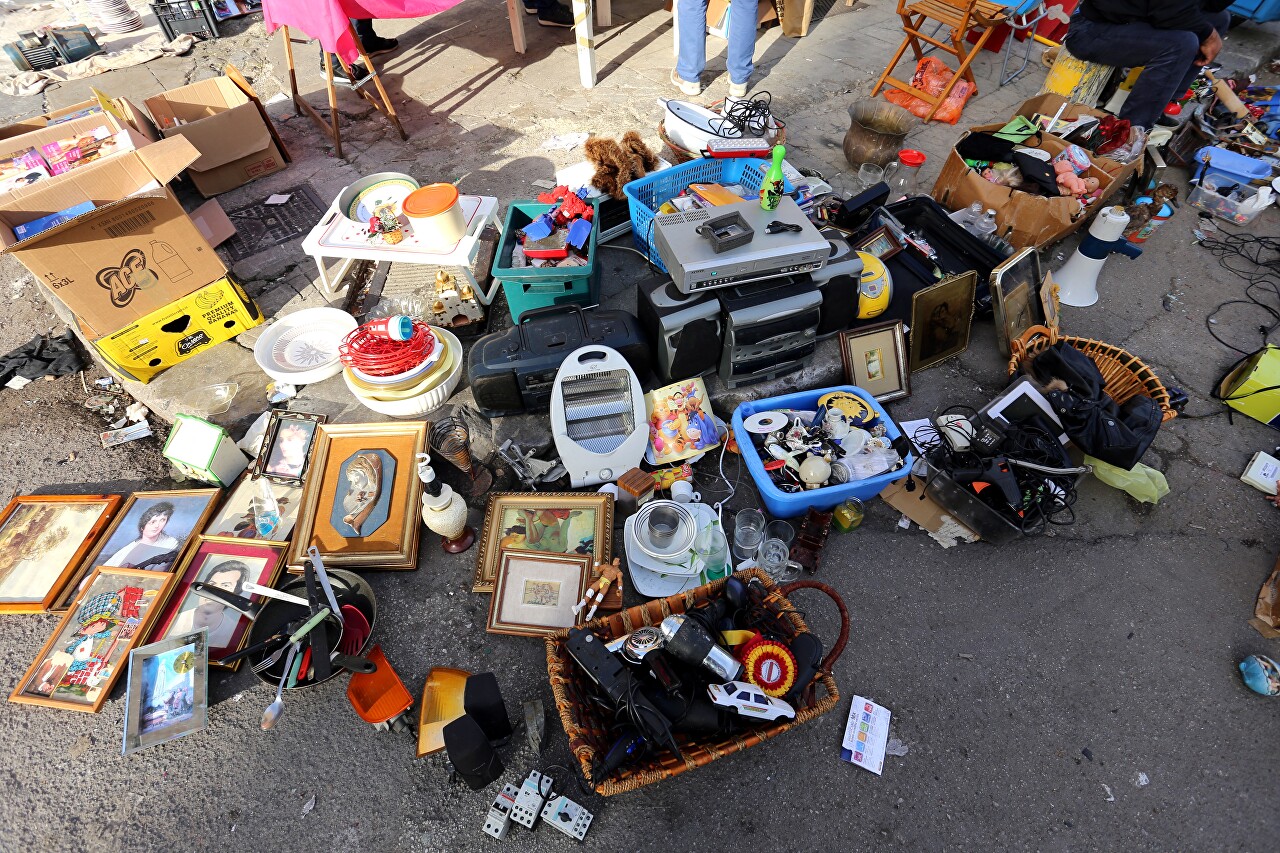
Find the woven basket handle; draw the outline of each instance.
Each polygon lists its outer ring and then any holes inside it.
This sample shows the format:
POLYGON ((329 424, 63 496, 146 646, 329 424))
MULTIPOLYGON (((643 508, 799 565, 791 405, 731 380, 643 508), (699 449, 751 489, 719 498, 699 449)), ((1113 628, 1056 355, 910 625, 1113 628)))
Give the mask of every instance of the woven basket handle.
POLYGON ((1010 342, 1011 355, 1008 367, 1008 375, 1014 375, 1024 357, 1039 351, 1041 347, 1051 346, 1057 343, 1059 339, 1058 331, 1043 325, 1033 325, 1027 329, 1017 338, 1010 342))
POLYGON ((839 611, 841 619, 841 628, 837 639, 831 650, 821 663, 821 671, 830 675, 833 667, 841 655, 847 643, 850 627, 850 621, 847 609, 840 595, 829 585, 814 580, 800 580, 782 586, 778 589, 778 593, 789 598, 793 591, 804 588, 816 589, 824 593, 832 599, 839 611))

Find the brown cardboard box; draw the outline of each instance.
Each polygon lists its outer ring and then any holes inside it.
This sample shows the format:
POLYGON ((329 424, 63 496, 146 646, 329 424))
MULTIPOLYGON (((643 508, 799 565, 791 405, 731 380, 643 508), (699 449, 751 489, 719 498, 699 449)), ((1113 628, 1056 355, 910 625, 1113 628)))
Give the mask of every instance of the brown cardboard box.
POLYGON ((286 168, 288 156, 269 118, 246 81, 233 66, 226 66, 226 75, 167 91, 145 100, 145 105, 165 138, 183 136, 195 146, 201 155, 187 170, 196 188, 206 197, 225 192, 286 168))
MULTIPOLYGON (((1103 158, 1094 158, 1087 175, 1099 179, 1101 197, 1084 211, 1073 197, 1049 197, 1018 191, 986 181, 967 164, 952 147, 930 194, 950 211, 965 209, 977 200, 984 208, 997 210, 998 234, 1018 248, 1031 247, 1039 248, 1062 239, 1082 227, 1096 211, 1106 206, 1106 200, 1120 187, 1121 181, 1106 170, 1108 164, 1118 174, 1127 168, 1103 158)), ((1067 142, 1045 133, 1039 146, 1054 156, 1066 148, 1067 142)), ((971 128, 967 133, 999 131, 1002 123, 971 128)))
MULTIPOLYGON (((1030 119, 1037 113, 1052 117, 1064 103, 1067 105, 1060 118, 1060 124, 1069 122, 1082 115, 1090 115, 1101 119, 1109 114, 1103 110, 1068 101, 1063 96, 1052 93, 1045 93, 1029 99, 1022 104, 1014 115, 1030 119)), ((1091 159, 1110 175, 1118 186, 1123 186, 1131 174, 1140 168, 1140 159, 1128 164, 1121 164, 1109 158, 1091 154, 1091 159)))
POLYGON ((71 310, 91 337, 108 335, 225 275, 223 264, 165 184, 199 156, 188 140, 176 137, 98 161, 0 197, 0 252, 13 254, 71 310), (84 202, 91 202, 96 208, 25 240, 17 240, 13 227, 84 202))
POLYGON ((25 119, 0 128, 0 140, 4 140, 44 128, 57 119, 96 107, 119 122, 116 129, 127 125, 140 133, 150 141, 157 141, 160 137, 154 125, 146 113, 125 98, 111 98, 93 88, 94 98, 40 115, 25 119))

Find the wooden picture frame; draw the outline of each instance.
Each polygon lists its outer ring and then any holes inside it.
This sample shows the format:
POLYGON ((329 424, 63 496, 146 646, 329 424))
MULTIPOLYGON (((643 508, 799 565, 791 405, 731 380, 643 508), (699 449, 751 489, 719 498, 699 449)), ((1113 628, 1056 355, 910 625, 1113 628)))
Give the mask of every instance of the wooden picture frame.
POLYGON ((130 495, 108 529, 101 536, 64 587, 50 609, 56 612, 65 611, 78 596, 79 589, 97 566, 135 565, 139 568, 157 571, 172 571, 190 543, 206 526, 222 490, 217 488, 137 492, 130 495), (133 555, 125 554, 126 548, 145 544, 141 522, 164 503, 170 504, 171 513, 161 531, 161 535, 176 542, 174 546, 156 544, 141 548, 133 555), (132 563, 135 559, 143 564, 132 563))
POLYGON ((594 563, 591 554, 564 554, 509 550, 502 553, 497 564, 494 592, 491 597, 486 632, 519 636, 542 637, 576 624, 581 616, 571 609, 585 594, 594 563))
POLYGON ((228 491, 226 496, 202 532, 203 536, 219 536, 236 538, 248 541, 268 541, 285 542, 289 540, 297 520, 302 494, 302 488, 266 481, 276 500, 280 510, 280 523, 268 538, 263 538, 257 532, 253 506, 263 481, 252 479, 250 474, 244 473, 228 491))
POLYGON ((207 724, 209 652, 206 629, 181 635, 131 649, 126 683, 125 726, 122 747, 123 756, 204 729, 207 724))
POLYGON ((1002 354, 1007 356, 1011 354, 1011 341, 1016 340, 1028 329, 1036 325, 1043 325, 1046 319, 1042 296, 1044 277, 1041 270, 1038 252, 1033 248, 1026 248, 1016 252, 993 269, 990 278, 992 305, 998 345, 1002 354))
POLYGON ((910 369, 912 373, 935 365, 965 351, 969 342, 976 290, 977 275, 974 270, 948 278, 913 294, 910 333, 910 369))
POLYGON ((224 666, 216 661, 243 648, 253 620, 232 608, 201 596, 190 590, 191 583, 200 580, 256 602, 264 601, 263 596, 243 593, 242 584, 247 580, 266 587, 274 586, 284 568, 288 543, 225 537, 201 536, 192 544, 174 572, 179 578, 151 637, 153 642, 181 634, 189 634, 202 627, 208 628, 208 648, 211 665, 235 671, 240 666, 240 660, 224 666))
POLYGON ((910 370, 905 328, 901 321, 895 320, 839 332, 839 344, 846 382, 865 390, 881 402, 890 402, 910 396, 910 370))
POLYGON ((304 484, 319 426, 327 421, 327 415, 277 410, 272 410, 263 435, 262 445, 251 469, 252 479, 262 478, 281 485, 300 487, 304 484))
POLYGON ((68 610, 20 680, 9 698, 11 702, 95 713, 100 710, 121 674, 129 653, 150 631, 178 578, 170 572, 99 566, 89 578, 83 593, 68 610))
POLYGON ((534 493, 495 493, 490 495, 480 539, 472 591, 480 593, 493 593, 499 559, 504 551, 533 551, 539 553, 583 553, 584 546, 597 564, 612 559, 613 495, 597 492, 578 493, 574 492, 534 493), (532 542, 524 520, 526 512, 550 513, 555 515, 556 530, 550 531, 551 517, 537 519, 536 541, 532 542), (589 516, 576 524, 572 520, 583 515, 589 516))
POLYGON ((312 453, 311 472, 306 480, 288 558, 289 572, 299 574, 309 546, 315 545, 324 556, 325 565, 353 569, 408 570, 417 568, 417 550, 421 527, 420 502, 422 483, 416 474, 418 454, 426 452, 429 423, 420 421, 319 425, 312 453), (346 513, 337 511, 335 504, 347 497, 351 473, 364 467, 360 457, 378 459, 380 483, 372 510, 358 528, 348 526, 338 529, 346 513))
POLYGON ((887 226, 881 226, 853 245, 854 250, 870 254, 884 261, 901 251, 904 248, 887 226))
POLYGON ((123 501, 120 495, 30 495, 14 497, 0 514, 0 613, 26 614, 43 613, 53 606, 103 532, 113 520, 123 501))

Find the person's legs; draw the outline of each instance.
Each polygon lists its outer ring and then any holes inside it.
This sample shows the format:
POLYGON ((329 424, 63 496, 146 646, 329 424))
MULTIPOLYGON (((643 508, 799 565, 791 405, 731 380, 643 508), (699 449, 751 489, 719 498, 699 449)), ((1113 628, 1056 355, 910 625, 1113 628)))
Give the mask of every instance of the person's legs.
POLYGON ((1132 125, 1152 128, 1190 67, 1199 50, 1199 40, 1193 32, 1158 29, 1142 22, 1118 25, 1093 22, 1078 15, 1073 17, 1065 44, 1071 54, 1082 60, 1121 67, 1145 67, 1121 110, 1118 118, 1127 119, 1132 125))
POLYGON ((370 57, 394 51, 398 46, 398 39, 380 37, 374 31, 372 19, 352 19, 353 26, 357 36, 366 54, 370 57))
POLYGON ((757 28, 758 4, 755 0, 731 0, 729 13, 728 42, 726 63, 731 83, 740 86, 746 86, 753 71, 753 58, 757 28))
POLYGON ((707 0, 676 0, 679 19, 679 38, 676 71, 679 78, 685 82, 698 83, 706 61, 707 0))

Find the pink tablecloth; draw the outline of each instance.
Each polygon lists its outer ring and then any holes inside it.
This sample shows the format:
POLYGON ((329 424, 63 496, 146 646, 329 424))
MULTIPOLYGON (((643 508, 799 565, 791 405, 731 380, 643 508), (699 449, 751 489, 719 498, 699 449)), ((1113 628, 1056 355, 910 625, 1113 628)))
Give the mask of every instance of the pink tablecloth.
POLYGON ((318 40, 325 50, 337 54, 349 63, 359 58, 358 49, 348 27, 349 19, 358 18, 380 19, 425 17, 447 10, 458 4, 462 0, 263 0, 264 22, 269 35, 281 26, 288 26, 318 40))

